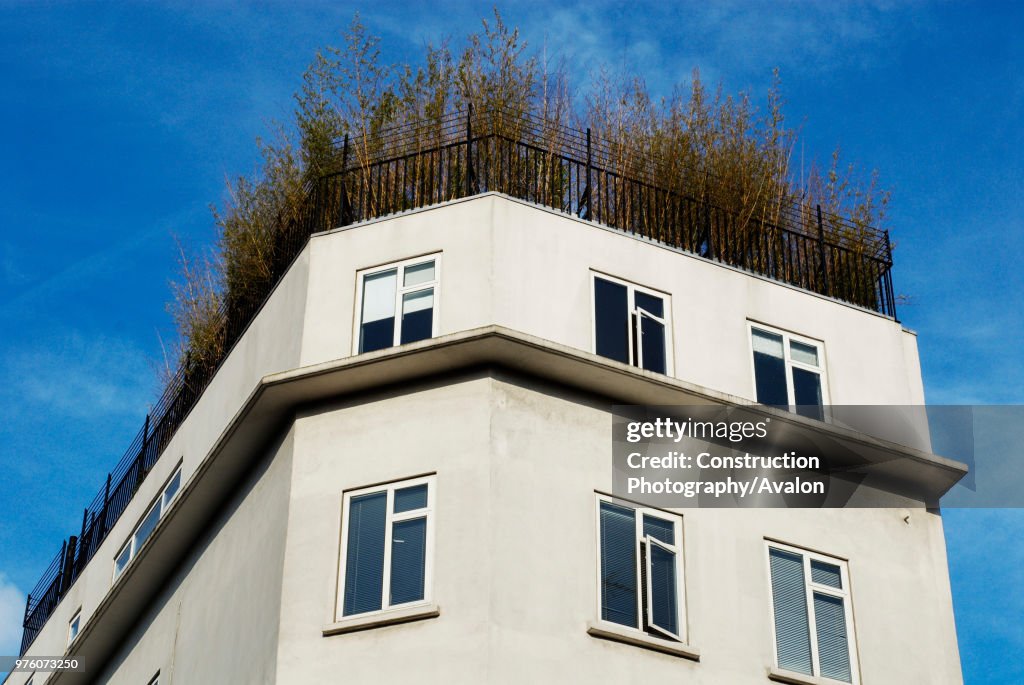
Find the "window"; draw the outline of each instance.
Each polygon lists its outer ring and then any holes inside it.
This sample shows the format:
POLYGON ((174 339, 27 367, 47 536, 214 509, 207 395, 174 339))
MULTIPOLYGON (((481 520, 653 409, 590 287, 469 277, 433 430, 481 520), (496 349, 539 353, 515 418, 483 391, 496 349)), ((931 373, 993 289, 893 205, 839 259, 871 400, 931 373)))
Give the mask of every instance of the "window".
POLYGON ((432 567, 434 476, 428 476, 346 493, 343 499, 343 516, 341 562, 337 613, 340 618, 423 603, 429 601, 432 567))
POLYGON ((777 668, 852 684, 857 681, 855 651, 847 567, 844 561, 771 542, 768 547, 776 658, 777 668))
POLYGON ((821 420, 825 417, 823 408, 825 396, 823 352, 821 343, 762 326, 750 324, 752 346, 756 401, 762 404, 789 408, 802 415, 821 420))
POLYGON ((159 670, 152 678, 149 682, 148 685, 159 685, 159 681, 160 673, 159 670))
POLYGON ((437 334, 435 293, 439 280, 440 256, 408 260, 362 273, 359 278, 360 300, 357 353, 363 353, 430 338, 437 334))
POLYGON ((77 637, 80 631, 81 625, 81 608, 74 615, 69 623, 68 636, 68 644, 70 645, 77 637))
POLYGON ((614 278, 595 274, 593 280, 594 322, 594 348, 596 354, 658 373, 670 373, 670 333, 667 300, 666 296, 614 278))
POLYGON ((140 523, 115 558, 114 565, 114 579, 116 580, 148 539, 158 523, 169 507, 178 492, 181 482, 181 470, 180 465, 165 485, 160 495, 147 512, 140 523))
POLYGON ((600 620, 642 631, 655 637, 681 642, 685 640, 684 601, 681 555, 682 530, 680 516, 657 510, 632 506, 599 494, 598 503, 600 620))

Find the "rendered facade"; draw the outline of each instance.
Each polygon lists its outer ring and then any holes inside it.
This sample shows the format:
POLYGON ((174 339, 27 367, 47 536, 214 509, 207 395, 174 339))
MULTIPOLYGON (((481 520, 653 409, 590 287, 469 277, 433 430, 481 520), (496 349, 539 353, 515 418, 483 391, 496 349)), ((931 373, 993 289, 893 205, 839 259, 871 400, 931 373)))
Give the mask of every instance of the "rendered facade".
POLYGON ((7 683, 224 683, 417 682, 462 683, 665 682, 744 685, 768 682, 898 684, 962 683, 940 513, 920 506, 923 496, 935 497, 964 473, 960 464, 927 454, 928 445, 886 448, 914 455, 914 491, 874 493, 887 507, 810 510, 651 510, 611 501, 611 405, 750 404, 775 391, 783 404, 922 405, 924 400, 915 336, 891 318, 494 192, 313 235, 224 363, 100 548, 36 636, 25 656, 73 654, 87 666, 85 673, 10 674, 7 683))

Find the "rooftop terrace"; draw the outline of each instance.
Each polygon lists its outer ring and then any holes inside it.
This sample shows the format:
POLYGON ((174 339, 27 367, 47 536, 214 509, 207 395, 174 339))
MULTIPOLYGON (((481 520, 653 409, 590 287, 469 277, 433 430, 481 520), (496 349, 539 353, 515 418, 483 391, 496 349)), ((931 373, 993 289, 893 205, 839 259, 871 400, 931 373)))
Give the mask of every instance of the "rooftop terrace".
POLYGON ((66 540, 27 598, 21 654, 27 650, 50 615, 85 568, 225 358, 313 233, 487 192, 499 192, 816 293, 895 319, 895 301, 891 279, 892 255, 888 233, 798 204, 780 204, 759 216, 733 211, 658 185, 659 160, 636 153, 628 165, 622 163, 623 151, 593 138, 589 132, 495 111, 474 114, 471 110, 430 122, 392 129, 373 137, 338 140, 336 171, 309 185, 300 217, 278 222, 270 280, 244 297, 229 296, 221 313, 224 356, 212 363, 185 362, 169 384, 131 444, 83 514, 80 531, 66 540))

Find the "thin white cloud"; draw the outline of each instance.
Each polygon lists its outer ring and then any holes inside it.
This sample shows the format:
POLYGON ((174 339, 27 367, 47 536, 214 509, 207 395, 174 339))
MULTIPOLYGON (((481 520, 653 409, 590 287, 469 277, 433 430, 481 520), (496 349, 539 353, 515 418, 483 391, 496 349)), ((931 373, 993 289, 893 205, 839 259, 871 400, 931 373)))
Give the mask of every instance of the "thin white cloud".
POLYGON ((40 281, 6 301, 0 301, 0 318, 28 314, 36 315, 38 309, 44 309, 63 295, 80 290, 84 284, 89 284, 96 278, 106 276, 113 272, 126 269, 131 263, 131 256, 154 240, 164 239, 170 226, 182 225, 185 220, 197 214, 198 207, 189 207, 168 217, 160 223, 131 234, 121 240, 76 261, 45 279, 40 281))
POLYGON ((26 595, 12 583, 4 573, 0 571, 0 655, 15 655, 19 653, 20 642, 22 633, 22 621, 24 616, 26 595))
POLYGON ((71 332, 61 339, 44 341, 36 349, 19 349, 8 353, 0 362, 7 386, 0 392, 0 402, 5 405, 8 416, 24 411, 35 412, 41 410, 64 418, 92 419, 139 415, 153 397, 155 374, 149 359, 143 351, 127 340, 108 336, 87 337, 77 332, 71 332))
POLYGON ((29 282, 32 278, 27 272, 22 260, 17 253, 17 248, 13 245, 7 242, 0 244, 0 280, 6 287, 19 287, 29 282))

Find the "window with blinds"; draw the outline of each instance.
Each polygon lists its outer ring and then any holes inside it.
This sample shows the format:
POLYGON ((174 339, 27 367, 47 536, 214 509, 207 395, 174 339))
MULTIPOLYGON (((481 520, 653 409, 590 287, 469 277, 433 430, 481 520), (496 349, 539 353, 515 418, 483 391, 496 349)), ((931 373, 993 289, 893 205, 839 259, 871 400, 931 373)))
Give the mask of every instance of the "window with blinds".
POLYGON ((659 373, 670 374, 670 335, 668 299, 666 295, 609 276, 593 274, 594 327, 594 350, 596 354, 628 364, 659 373))
POLYGON ((428 602, 432 565, 434 476, 428 476, 345 493, 343 500, 342 547, 340 557, 339 586, 337 616, 346 617, 428 602))
POLYGON ((771 542, 768 546, 776 662, 779 669, 825 678, 844 683, 857 683, 857 675, 847 566, 845 561, 771 542))
POLYGON ((681 517, 664 511, 634 506, 604 495, 598 495, 598 516, 600 599, 601 620, 643 632, 655 637, 685 642, 685 626, 683 602, 682 534, 681 517))

